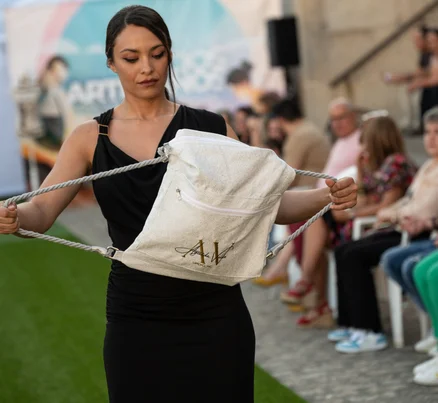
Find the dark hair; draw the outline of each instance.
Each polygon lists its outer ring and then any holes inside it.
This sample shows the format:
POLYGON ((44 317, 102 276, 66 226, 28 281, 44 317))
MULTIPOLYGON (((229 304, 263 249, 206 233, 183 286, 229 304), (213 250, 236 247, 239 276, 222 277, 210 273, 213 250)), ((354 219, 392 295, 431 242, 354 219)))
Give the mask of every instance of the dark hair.
MULTIPOLYGON (((173 73, 173 67, 171 57, 172 42, 168 28, 161 16, 154 10, 148 7, 137 5, 125 7, 115 14, 110 21, 107 27, 105 51, 108 66, 113 59, 113 52, 116 39, 121 32, 129 25, 133 25, 146 28, 150 31, 163 43, 168 55, 168 77, 172 93, 173 99, 175 99, 175 94, 172 75, 173 73)), ((170 99, 167 89, 165 89, 166 98, 170 99)))
POLYGON ((43 80, 45 73, 53 68, 56 63, 60 63, 64 65, 67 68, 69 68, 69 64, 65 58, 59 55, 54 55, 48 59, 45 65, 45 68, 41 71, 37 81, 42 90, 44 86, 45 87, 43 80))
POLYGON ((245 61, 244 61, 239 67, 232 70, 230 72, 227 77, 227 84, 238 84, 247 81, 249 81, 249 74, 252 68, 252 66, 249 62, 245 61))
POLYGON ((278 149, 280 152, 281 154, 283 144, 282 142, 276 139, 272 138, 267 138, 264 142, 265 147, 266 147, 273 150, 278 149))
POLYGON ((432 28, 428 28, 427 33, 431 33, 437 36, 438 36, 438 28, 434 28, 436 27, 432 28))
POLYGON ((300 119, 304 117, 298 100, 295 98, 293 99, 286 99, 280 102, 273 107, 271 115, 273 117, 279 117, 284 119, 288 121, 294 121, 300 119))
POLYGON ((421 33, 424 38, 430 30, 430 28, 425 25, 422 25, 418 27, 418 29, 421 33))
POLYGON ((281 101, 281 97, 276 92, 270 91, 271 92, 266 92, 261 95, 258 99, 258 102, 264 104, 270 112, 271 109, 272 111, 272 107, 281 101))
POLYGON ((237 108, 236 112, 242 112, 246 114, 249 117, 257 116, 257 115, 253 109, 251 107, 247 106, 242 106, 238 108, 237 108))
POLYGON ((55 64, 59 62, 60 63, 64 65, 67 69, 69 66, 69 65, 66 59, 63 57, 59 55, 54 55, 56 56, 52 56, 46 63, 46 70, 48 70, 52 69, 55 64))

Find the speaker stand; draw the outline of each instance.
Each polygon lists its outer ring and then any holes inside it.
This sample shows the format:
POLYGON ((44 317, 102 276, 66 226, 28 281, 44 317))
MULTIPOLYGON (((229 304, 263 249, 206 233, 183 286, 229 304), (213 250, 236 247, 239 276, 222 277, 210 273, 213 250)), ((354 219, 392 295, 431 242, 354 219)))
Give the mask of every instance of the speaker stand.
POLYGON ((299 96, 298 77, 298 73, 297 69, 291 66, 284 66, 283 69, 285 79, 286 89, 286 96, 287 98, 291 98, 299 96))

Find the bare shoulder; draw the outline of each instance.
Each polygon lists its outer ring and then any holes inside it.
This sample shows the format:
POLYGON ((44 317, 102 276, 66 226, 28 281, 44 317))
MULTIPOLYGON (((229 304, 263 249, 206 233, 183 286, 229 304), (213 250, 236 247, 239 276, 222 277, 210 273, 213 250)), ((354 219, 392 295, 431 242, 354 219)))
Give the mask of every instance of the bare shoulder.
POLYGON ((60 152, 66 151, 70 153, 73 151, 82 155, 86 158, 89 163, 91 163, 96 146, 98 137, 98 123, 94 120, 89 120, 77 126, 65 140, 60 152))
POLYGON ((98 125, 96 121, 94 120, 89 120, 77 126, 72 132, 69 137, 69 138, 73 138, 77 141, 78 141, 83 138, 84 139, 90 139, 90 137, 94 137, 97 138, 98 134, 98 125))

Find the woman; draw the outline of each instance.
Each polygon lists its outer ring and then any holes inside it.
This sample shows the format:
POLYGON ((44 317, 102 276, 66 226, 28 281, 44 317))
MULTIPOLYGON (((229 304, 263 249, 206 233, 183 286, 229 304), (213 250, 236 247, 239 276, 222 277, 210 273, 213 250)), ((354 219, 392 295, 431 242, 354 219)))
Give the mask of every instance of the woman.
POLYGON ((54 56, 47 62, 46 67, 39 81, 41 92, 39 103, 39 114, 43 127, 43 137, 38 139, 41 144, 52 149, 59 149, 64 139, 66 125, 70 112, 70 107, 68 103, 67 98, 61 86, 67 77, 69 65, 63 57, 59 56, 54 56))
MULTIPOLYGON (((253 403, 254 352, 255 346, 253 326, 239 286, 229 286, 176 279, 133 270, 113 260, 107 291, 107 323, 104 347, 104 358, 110 403, 162 402, 221 403, 226 402, 253 403)), ((197 110, 170 102, 166 96, 165 84, 167 79, 173 91, 171 38, 163 20, 154 10, 141 6, 130 6, 119 11, 110 21, 107 29, 106 54, 109 68, 119 76, 125 95, 123 103, 96 119, 79 126, 64 143, 55 166, 42 186, 47 186, 85 175, 90 168, 95 173, 156 157, 158 147, 171 140, 179 129, 186 128, 217 133, 238 139, 221 116, 202 110, 197 110)), ((115 247, 125 250, 139 234, 153 205, 167 167, 159 164, 95 182, 94 188, 97 200, 108 223, 109 233, 115 247)), ((0 233, 14 233, 18 227, 44 233, 75 195, 77 188, 67 188, 35 197, 31 202, 0 209, 0 233)), ((295 193, 287 192, 281 202, 277 217, 279 223, 295 222, 309 217, 332 199, 335 209, 346 209, 355 204, 356 186, 350 178, 336 182, 327 181, 328 188, 310 192, 295 193)))
MULTIPOLYGON (((414 179, 409 196, 406 196, 393 205, 379 211, 377 215, 379 221, 376 227, 386 226, 387 228, 360 240, 341 245, 335 249, 338 283, 338 300, 339 308, 338 323, 341 329, 329 334, 329 340, 337 341, 336 350, 340 352, 351 353, 380 350, 387 347, 387 340, 383 332, 372 274, 372 270, 380 261, 383 253, 390 248, 400 244, 401 236, 398 226, 403 224, 407 217, 431 217, 435 214, 438 197, 438 108, 434 108, 425 114, 424 124, 426 131, 424 138, 424 143, 427 154, 431 157, 421 168, 414 179), (353 332, 347 329, 355 328, 353 332)), ((428 239, 430 235, 428 230, 412 237, 412 241, 428 239)))
MULTIPOLYGON (((333 247, 351 241, 353 218, 374 215, 381 209, 392 204, 403 196, 413 179, 416 170, 414 165, 407 158, 403 139, 393 119, 387 116, 378 116, 367 121, 360 139, 363 150, 360 154, 357 163, 357 181, 361 191, 356 208, 350 212, 329 213, 313 224, 306 235, 312 242, 311 248, 304 248, 302 269, 303 274, 299 283, 281 298, 286 302, 294 303, 303 298, 305 304, 312 306, 317 298, 316 306, 297 320, 299 326, 321 326, 328 327, 333 325, 332 315, 328 306, 326 292, 319 293, 313 292, 315 272, 321 260, 325 259, 325 248, 327 244, 333 247)), ((319 290, 327 288, 325 283, 319 290)))

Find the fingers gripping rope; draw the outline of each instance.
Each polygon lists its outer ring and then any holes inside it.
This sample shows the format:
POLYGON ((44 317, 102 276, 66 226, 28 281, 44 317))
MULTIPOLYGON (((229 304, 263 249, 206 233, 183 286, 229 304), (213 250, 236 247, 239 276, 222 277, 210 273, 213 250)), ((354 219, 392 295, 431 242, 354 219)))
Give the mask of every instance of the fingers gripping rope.
MULTIPOLYGON (((124 167, 102 172, 77 179, 72 180, 19 195, 6 200, 3 204, 6 207, 15 202, 26 200, 38 195, 52 191, 93 181, 99 179, 116 175, 155 164, 168 162, 169 156, 169 150, 167 144, 157 150, 160 157, 129 165, 124 167)), ((106 248, 97 246, 91 246, 27 230, 19 229, 18 234, 26 237, 30 237, 48 241, 90 252, 95 252, 107 258, 112 258, 116 249, 110 246, 106 248)), ((274 246, 268 253, 267 258, 273 258, 290 242, 296 238, 310 226, 314 222, 328 211, 331 208, 332 202, 309 220, 296 231, 282 242, 274 246)), ((328 175, 307 171, 295 170, 296 174, 306 176, 317 178, 337 180, 336 178, 328 175)))

